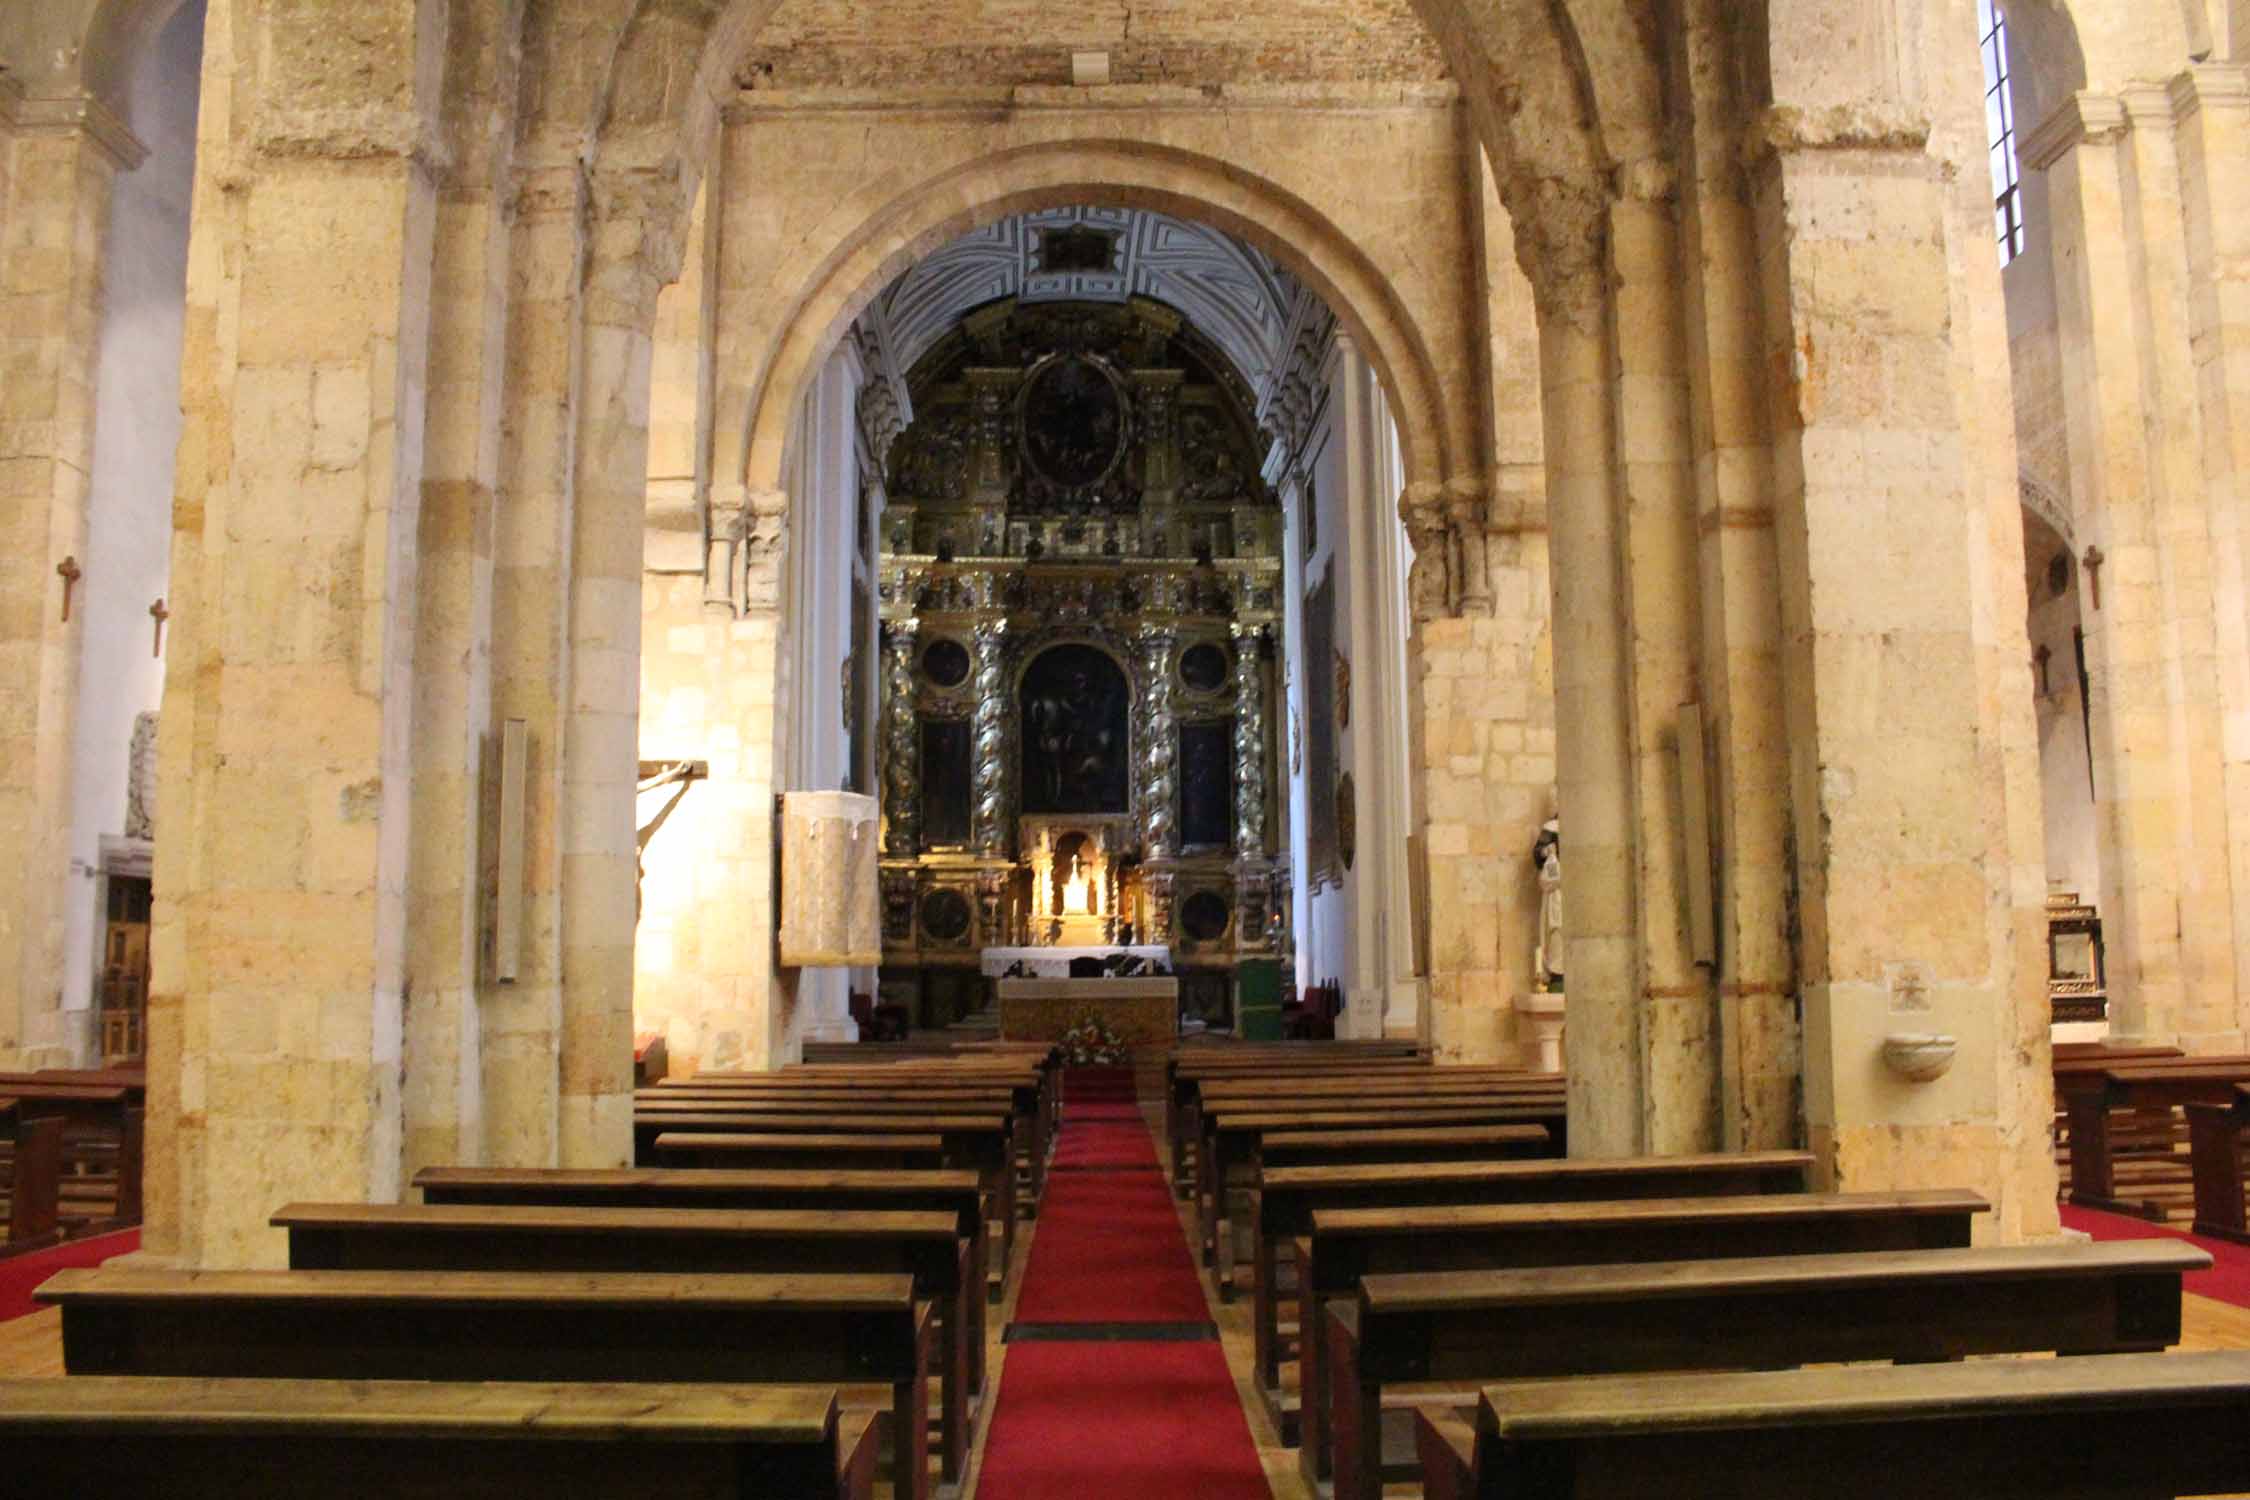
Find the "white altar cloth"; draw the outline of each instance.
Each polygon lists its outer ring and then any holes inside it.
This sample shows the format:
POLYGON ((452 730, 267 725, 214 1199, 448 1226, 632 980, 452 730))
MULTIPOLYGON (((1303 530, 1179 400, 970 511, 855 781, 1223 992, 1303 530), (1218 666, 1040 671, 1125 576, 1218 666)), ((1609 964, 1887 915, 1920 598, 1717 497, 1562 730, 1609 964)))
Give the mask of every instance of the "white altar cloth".
POLYGON ((1172 966, 1169 948, 1161 945, 1126 946, 989 947, 982 950, 981 971, 985 977, 999 977, 1018 961, 1024 962, 1027 977, 1068 978, 1071 959, 1082 957, 1106 958, 1117 953, 1157 961, 1169 971, 1172 966))

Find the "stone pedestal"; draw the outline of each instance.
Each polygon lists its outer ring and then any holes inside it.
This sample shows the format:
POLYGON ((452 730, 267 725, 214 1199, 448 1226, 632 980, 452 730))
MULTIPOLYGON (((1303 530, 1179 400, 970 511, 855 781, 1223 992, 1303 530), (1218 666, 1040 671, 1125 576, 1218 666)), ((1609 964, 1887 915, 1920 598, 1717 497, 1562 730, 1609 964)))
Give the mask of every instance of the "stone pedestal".
POLYGON ((879 811, 874 797, 825 791, 788 793, 783 800, 781 962, 786 967, 846 967, 878 964, 882 959, 877 875, 879 811))
POLYGON ((1559 992, 1520 993, 1515 997, 1514 1005, 1536 1050, 1535 1071, 1548 1074, 1564 1073, 1564 1053, 1565 995, 1559 992))

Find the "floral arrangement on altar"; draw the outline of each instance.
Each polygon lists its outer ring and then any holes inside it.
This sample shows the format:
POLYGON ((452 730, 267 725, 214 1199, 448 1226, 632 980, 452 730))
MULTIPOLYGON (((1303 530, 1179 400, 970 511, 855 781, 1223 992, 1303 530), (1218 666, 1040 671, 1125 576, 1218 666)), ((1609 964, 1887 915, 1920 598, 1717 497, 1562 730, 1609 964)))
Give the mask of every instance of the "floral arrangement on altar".
POLYGON ((1096 1015, 1089 1013, 1076 1020, 1064 1034, 1059 1043, 1067 1066, 1111 1066, 1122 1062, 1127 1054, 1124 1041, 1096 1015))

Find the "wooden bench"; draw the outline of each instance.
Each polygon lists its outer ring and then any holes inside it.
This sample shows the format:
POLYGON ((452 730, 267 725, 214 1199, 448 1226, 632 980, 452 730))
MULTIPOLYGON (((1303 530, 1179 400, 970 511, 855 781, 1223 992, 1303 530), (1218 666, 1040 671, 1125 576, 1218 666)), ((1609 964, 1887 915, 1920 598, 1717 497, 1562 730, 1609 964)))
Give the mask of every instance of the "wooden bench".
POLYGON ((2194 1201, 2194 1232, 2239 1243, 2250 1243, 2250 1224, 2245 1215, 2243 1131, 2250 1123, 2250 1084, 2238 1085, 2231 1100, 2224 1102, 2197 1102, 2186 1105, 2191 1146, 2194 1201))
POLYGON ((916 1299, 909 1276, 697 1276, 626 1274, 253 1271, 190 1273, 105 1267, 62 1271, 38 1289, 37 1298, 61 1308, 65 1368, 69 1374, 429 1381, 836 1384, 843 1403, 887 1414, 898 1496, 927 1496, 927 1421, 932 1305, 916 1299))
POLYGON ((1203 1114, 1195 1172, 1194 1198, 1203 1260, 1216 1263, 1223 1296, 1231 1294, 1232 1246, 1228 1195, 1235 1186, 1253 1187, 1262 1158, 1262 1139, 1268 1131, 1355 1129, 1380 1132, 1438 1126, 1513 1124, 1542 1126, 1561 1149, 1566 1104, 1559 1093, 1527 1097, 1499 1096, 1484 1102, 1438 1100, 1408 1108, 1403 1102, 1359 1108, 1328 1108, 1316 1103, 1296 1109, 1259 1104, 1211 1108, 1203 1114))
POLYGON ((999 1299, 999 1278, 988 1273, 989 1243, 984 1230, 981 1187, 975 1173, 961 1170, 780 1172, 648 1169, 562 1169, 431 1167, 418 1172, 413 1183, 428 1204, 616 1208, 937 1210, 954 1215, 957 1233, 970 1245, 969 1283, 986 1287, 986 1299, 970 1297, 963 1308, 970 1391, 982 1391, 985 1378, 985 1301, 999 1299))
POLYGON ((61 1127, 62 1155, 55 1188, 56 1229, 64 1237, 84 1236, 140 1223, 145 1119, 144 1089, 129 1083, 71 1081, 83 1077, 101 1078, 119 1075, 105 1072, 81 1071, 66 1073, 7 1074, 3 1094, 13 1101, 17 1120, 55 1120, 61 1127))
POLYGON ((1051 1149, 1051 1121, 1041 1085, 998 1080, 988 1083, 949 1078, 921 1079, 909 1077, 872 1084, 829 1078, 824 1069, 773 1074, 710 1076, 665 1080, 647 1097, 658 1100, 676 1098, 735 1100, 758 1098, 831 1101, 849 1103, 876 1100, 906 1104, 998 1106, 1010 1109, 1024 1124, 1026 1150, 1034 1195, 1043 1190, 1046 1159, 1051 1149))
POLYGON ((1 1254, 22 1254, 51 1246, 61 1239, 60 1186, 64 1160, 64 1121, 55 1117, 24 1117, 13 1098, 0 1098, 0 1143, 6 1147, 7 1239, 1 1254))
MULTIPOLYGON (((1667 1370, 1759 1368, 1852 1361, 1939 1362, 1974 1356, 2042 1352, 2083 1355, 2163 1350, 2180 1339, 2182 1275, 2211 1265, 2210 1256, 2181 1240, 1732 1259, 1632 1265, 1589 1265, 1517 1271, 1370 1276, 1353 1299, 1328 1304, 1328 1421, 1335 1500, 1379 1500, 1385 1480, 1410 1480, 1416 1471, 1409 1412, 1385 1412, 1384 1387, 1404 1382, 1486 1382, 1667 1370)), ((1425 1392, 1404 1399, 1403 1405, 1458 1405, 1463 1398, 1425 1392)))
POLYGON ((1393 1130, 1269 1130, 1261 1136, 1257 1159, 1261 1173, 1276 1166, 1319 1165, 1375 1165, 1407 1162, 1556 1156, 1555 1139, 1543 1124, 1506 1123, 1498 1125, 1446 1126, 1393 1130))
POLYGON ((1339 1209, 1749 1195, 1805 1192, 1813 1158, 1804 1152, 1776 1152, 1577 1161, 1458 1160, 1370 1166, 1304 1166, 1265 1169, 1254 1201, 1253 1357, 1260 1384, 1285 1443, 1296 1441, 1298 1404, 1281 1389, 1287 1339, 1281 1320, 1280 1251, 1309 1232, 1315 1212, 1339 1209))
POLYGON ((1016 1221, 1013 1119, 1005 1113, 894 1114, 872 1115, 825 1106, 807 1114, 757 1106, 635 1109, 636 1165, 748 1167, 755 1164, 724 1143, 695 1145, 695 1137, 901 1135, 936 1136, 941 1144, 939 1165, 978 1171, 988 1197, 990 1220, 1001 1236, 1003 1265, 1012 1254, 1016 1221), (659 1148, 660 1137, 671 1143, 659 1148))
POLYGON ((1428 1500, 1555 1500, 1595 1496, 1724 1495, 1730 1500, 1899 1500, 2050 1500, 2057 1496, 2141 1500, 2250 1490, 2250 1351, 2128 1355, 2087 1359, 1982 1361, 1953 1365, 1624 1376, 1489 1386, 1481 1393, 1475 1426, 1450 1417, 1424 1418, 1418 1433, 1428 1500))
POLYGON ((2157 1218, 2165 1216, 2161 1198, 2126 1200, 2119 1190, 2116 1152, 2112 1140, 2112 1118, 2122 1111, 2156 1111, 2172 1117, 2183 1106, 2196 1103, 2230 1104, 2239 1085, 2250 1081, 2250 1058, 2226 1058, 2114 1067, 2101 1072, 2091 1084, 2065 1095, 2070 1121, 2070 1202, 2082 1206, 2157 1218))
MULTIPOLYGON (((270 1222, 287 1231, 291 1270, 533 1271, 809 1274, 904 1274, 913 1278, 916 1295, 952 1309, 948 1327, 966 1329, 971 1321, 965 1299, 983 1292, 968 1283, 969 1245, 958 1236, 954 1215, 939 1212, 739 1211, 298 1203, 280 1209, 270 1222)), ((947 1339, 941 1354, 942 1469, 947 1482, 957 1482, 965 1461, 967 1437, 967 1361, 963 1339, 947 1339)))
POLYGON ((1271 1059, 1204 1059, 1175 1057, 1168 1065, 1165 1096, 1167 1140, 1175 1161, 1175 1185, 1185 1187, 1185 1160, 1196 1139, 1201 1089, 1205 1081, 1338 1077, 1395 1078, 1426 1074, 1434 1067, 1428 1058, 1411 1054, 1365 1057, 1319 1054, 1271 1059))
POLYGON ((1326 1302, 1354 1295, 1367 1275, 1424 1270, 1499 1270, 1558 1265, 1643 1262, 1967 1247, 1972 1217, 1990 1207, 1979 1195, 1961 1189, 1896 1192, 1807 1194, 1786 1193, 1582 1202, 1314 1211, 1312 1229, 1297 1242, 1302 1460, 1313 1477, 1326 1479, 1325 1412, 1311 1394, 1327 1389, 1324 1341, 1307 1331, 1320 1329, 1326 1302))
POLYGON ((67 1377, 0 1381, 0 1436, 10 1493, 103 1500, 300 1500, 307 1497, 479 1500, 608 1500, 647 1493, 656 1474, 667 1492, 743 1500, 857 1500, 870 1494, 868 1428, 861 1422, 847 1442, 833 1387, 292 1381, 145 1377, 67 1377))
POLYGON ((735 1093, 697 1090, 657 1090, 635 1098, 635 1118, 659 1127, 666 1117, 735 1113, 777 1117, 830 1118, 856 1129, 889 1129, 894 1120, 902 1132, 926 1132, 933 1127, 912 1122, 941 1116, 949 1122, 980 1121, 995 1127, 994 1140, 972 1146, 967 1140, 957 1143, 962 1152, 974 1151, 994 1172, 994 1192, 1003 1193, 1012 1207, 1018 1200, 1013 1185, 1013 1165, 1020 1155, 1030 1160, 1033 1195, 1043 1186, 1043 1143, 1037 1140, 1032 1117, 1015 1114, 1005 1095, 995 1093, 966 1099, 928 1100, 919 1096, 884 1098, 867 1093, 804 1097, 791 1094, 735 1093))

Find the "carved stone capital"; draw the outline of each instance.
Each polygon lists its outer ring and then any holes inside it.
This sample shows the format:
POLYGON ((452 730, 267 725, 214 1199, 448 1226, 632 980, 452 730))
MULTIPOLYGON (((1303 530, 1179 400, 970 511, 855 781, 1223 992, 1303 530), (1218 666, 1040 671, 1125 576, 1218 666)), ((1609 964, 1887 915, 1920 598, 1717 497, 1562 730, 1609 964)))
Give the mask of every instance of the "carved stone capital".
POLYGON ((743 536, 743 605, 745 613, 765 613, 779 610, 783 592, 782 564, 786 554, 786 523, 789 506, 788 493, 778 490, 753 490, 747 492, 746 523, 743 536))
POLYGON ((1416 620, 1433 620, 1451 613, 1454 571, 1451 545, 1445 522, 1443 487, 1435 483, 1419 482, 1406 486, 1399 503, 1399 514, 1414 551, 1408 586, 1410 611, 1416 620))
POLYGON ((1458 613, 1485 616, 1493 614, 1494 600, 1489 576, 1486 490, 1481 478, 1457 477, 1444 482, 1444 510, 1450 526, 1456 563, 1454 604, 1458 613))
POLYGON ((1542 324, 1564 323, 1589 331, 1600 325, 1608 286, 1609 186, 1603 178, 1590 172, 1571 176, 1532 177, 1518 173, 1502 186, 1504 202, 1517 227, 1516 242, 1518 263, 1531 283, 1542 324))
POLYGON ((589 177, 587 198, 590 222, 586 315, 590 325, 622 328, 644 333, 653 326, 656 298, 662 287, 677 280, 682 270, 691 197, 677 169, 599 170, 589 177))

